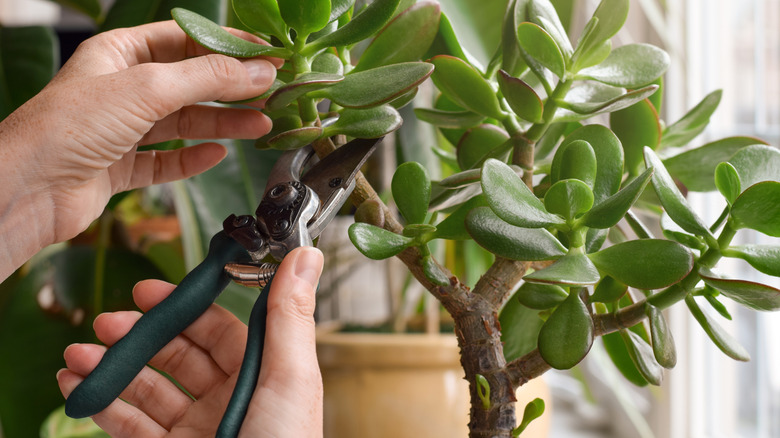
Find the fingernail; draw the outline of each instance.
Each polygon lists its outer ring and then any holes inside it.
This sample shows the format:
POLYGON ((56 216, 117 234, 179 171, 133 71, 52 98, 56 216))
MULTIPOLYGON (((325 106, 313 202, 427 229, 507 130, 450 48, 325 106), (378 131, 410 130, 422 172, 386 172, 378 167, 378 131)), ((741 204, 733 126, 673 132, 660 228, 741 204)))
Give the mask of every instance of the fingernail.
POLYGON ((311 247, 305 247, 299 251, 296 261, 294 273, 299 278, 304 280, 310 284, 315 289, 318 284, 323 265, 323 256, 319 249, 311 247))
POLYGON ((260 86, 270 86, 276 75, 276 69, 272 64, 265 60, 254 59, 256 60, 251 60, 243 61, 243 64, 246 69, 253 84, 260 86))

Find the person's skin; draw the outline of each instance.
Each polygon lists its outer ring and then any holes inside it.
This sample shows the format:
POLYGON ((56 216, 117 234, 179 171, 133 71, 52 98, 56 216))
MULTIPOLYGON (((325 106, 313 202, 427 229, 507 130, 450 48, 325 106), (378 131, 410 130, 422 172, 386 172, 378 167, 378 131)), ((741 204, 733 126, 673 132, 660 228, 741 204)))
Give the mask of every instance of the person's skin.
MULTIPOLYGON (((247 332, 246 326, 223 308, 213 304, 208 311, 156 355, 149 364, 170 374, 198 400, 194 401, 163 376, 146 367, 120 396, 124 401, 116 400, 103 411, 93 417, 94 421, 114 438, 135 437, 213 437, 231 394, 239 371, 247 332)), ((322 267, 322 254, 315 248, 294 249, 283 261, 274 279, 269 297, 266 342, 260 376, 240 436, 255 437, 322 437, 322 382, 315 351, 314 318, 314 293, 322 267)), ((105 347, 91 344, 73 344, 65 350, 66 369, 61 370, 57 376, 61 390, 66 397, 97 364, 105 351, 105 347)), ((140 316, 138 312, 126 311, 102 314, 93 322, 98 339, 108 345, 115 343, 126 333, 140 316)), ((174 286, 163 282, 150 280, 138 284, 133 292, 135 301, 142 310, 148 310, 169 294, 174 286)))
MULTIPOLYGON (((264 59, 239 60, 207 52, 195 44, 171 21, 103 33, 84 42, 48 86, 0 123, 0 282, 45 246, 73 238, 99 216, 113 193, 189 177, 215 166, 226 154, 225 147, 212 142, 173 151, 138 151, 137 147, 173 139, 256 138, 268 133, 272 122, 258 110, 196 105, 201 102, 243 100, 263 94, 271 85, 281 61, 264 59)), ((126 402, 117 400, 93 419, 113 437, 212 436, 226 407, 242 357, 248 328, 227 311, 215 305, 153 358, 151 364, 175 377, 198 401, 194 401, 165 378, 146 367, 121 395, 126 402)), ((322 254, 314 248, 298 248, 286 257, 274 279, 270 297, 263 368, 241 433, 246 436, 282 436, 313 437, 322 436, 322 386, 314 345, 314 292, 322 267, 322 254)), ((65 397, 97 364, 106 347, 79 343, 65 350, 66 367, 56 376, 65 397)), ((100 341, 110 346, 125 334, 141 314, 133 311, 99 315, 93 324, 100 341)), ((153 279, 136 285, 134 299, 141 309, 148 310, 170 293, 175 286, 153 279)), ((259 40, 240 31, 231 31, 245 38, 259 40)))

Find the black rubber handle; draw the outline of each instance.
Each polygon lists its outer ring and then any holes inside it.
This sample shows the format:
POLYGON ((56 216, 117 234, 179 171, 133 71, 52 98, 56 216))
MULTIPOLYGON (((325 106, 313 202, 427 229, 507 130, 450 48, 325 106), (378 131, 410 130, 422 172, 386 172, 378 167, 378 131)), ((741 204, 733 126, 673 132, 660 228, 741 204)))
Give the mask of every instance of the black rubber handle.
POLYGON ((245 249, 222 231, 212 238, 206 259, 187 275, 167 298, 144 314, 128 333, 107 351, 98 365, 87 377, 69 396, 66 401, 66 414, 72 418, 83 418, 99 413, 118 397, 155 354, 204 313, 229 283, 230 279, 224 273, 224 266, 228 263, 247 259, 248 255, 245 249))
POLYGON ((230 438, 237 437, 245 417, 258 380, 263 355, 266 327, 268 298, 271 286, 271 280, 263 289, 251 311, 248 328, 248 337, 243 360, 235 388, 216 434, 216 438, 230 438))

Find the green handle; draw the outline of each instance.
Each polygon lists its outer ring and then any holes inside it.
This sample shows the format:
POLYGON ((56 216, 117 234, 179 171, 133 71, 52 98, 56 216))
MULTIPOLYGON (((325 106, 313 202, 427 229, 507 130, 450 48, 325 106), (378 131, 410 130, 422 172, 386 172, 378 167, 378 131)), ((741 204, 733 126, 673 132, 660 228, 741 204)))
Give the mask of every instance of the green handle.
POLYGON ((219 232, 212 238, 206 259, 188 274, 167 298, 144 314, 128 333, 107 351, 98 365, 83 382, 76 387, 66 400, 66 414, 72 418, 81 418, 95 415, 104 409, 118 397, 155 354, 204 313, 231 280, 224 274, 224 265, 230 262, 240 261, 248 257, 246 250, 223 232, 219 232))

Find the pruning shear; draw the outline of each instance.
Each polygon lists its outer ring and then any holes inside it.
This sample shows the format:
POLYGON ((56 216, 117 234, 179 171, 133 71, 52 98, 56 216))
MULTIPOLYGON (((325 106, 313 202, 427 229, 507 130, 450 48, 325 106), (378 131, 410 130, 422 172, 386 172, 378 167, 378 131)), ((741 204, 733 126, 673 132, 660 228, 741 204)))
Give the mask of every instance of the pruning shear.
POLYGON ((66 415, 75 418, 92 416, 106 408, 124 390, 155 354, 205 312, 231 280, 247 286, 263 288, 251 312, 246 350, 236 386, 217 433, 217 437, 232 437, 238 434, 257 382, 263 351, 268 298, 272 277, 282 259, 294 248, 311 245, 340 209, 354 188, 356 174, 374 150, 380 139, 354 139, 318 161, 311 146, 284 152, 272 168, 263 197, 256 211, 256 215, 231 215, 223 222, 223 229, 212 237, 206 258, 188 274, 167 298, 144 314, 128 333, 107 351, 98 365, 74 390, 66 401, 66 415), (266 262, 269 257, 277 262, 266 262))

